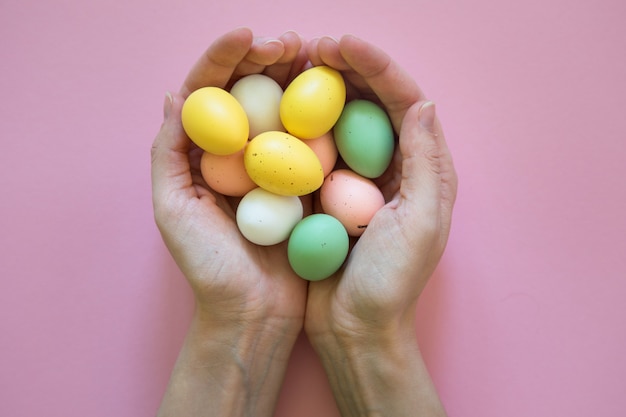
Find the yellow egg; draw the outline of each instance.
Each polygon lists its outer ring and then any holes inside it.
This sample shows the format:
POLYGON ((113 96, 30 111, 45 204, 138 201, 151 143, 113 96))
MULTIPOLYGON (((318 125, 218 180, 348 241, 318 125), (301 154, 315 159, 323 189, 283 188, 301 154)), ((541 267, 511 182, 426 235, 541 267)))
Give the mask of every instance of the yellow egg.
POLYGON ((204 150, 216 155, 229 155, 235 153, 243 148, 247 142, 249 131, 249 123, 244 109, 231 94, 221 88, 213 87, 205 87, 192 92, 183 105, 181 117, 183 128, 191 140, 204 150))
POLYGON ((302 141, 288 133, 276 131, 270 131, 259 134, 248 143, 244 153, 244 165, 249 176, 256 184, 266 190, 280 195, 299 196, 308 194, 316 190, 322 185, 324 178, 322 166, 314 151, 302 141))
POLYGON ((316 66, 301 73, 287 86, 282 97, 280 105, 280 115, 282 123, 289 133, 301 139, 311 139, 319 137, 328 132, 338 120, 345 104, 346 96, 346 88, 345 83, 340 72, 327 66, 316 66))

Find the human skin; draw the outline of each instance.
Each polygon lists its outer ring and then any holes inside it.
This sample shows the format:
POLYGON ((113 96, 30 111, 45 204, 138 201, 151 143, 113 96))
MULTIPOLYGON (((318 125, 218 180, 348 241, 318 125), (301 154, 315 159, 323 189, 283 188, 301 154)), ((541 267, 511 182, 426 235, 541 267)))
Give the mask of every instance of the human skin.
MULTIPOLYGON (((164 107, 165 120, 152 146, 153 203, 156 222, 167 246, 193 290, 197 307, 159 411, 159 416, 272 416, 293 344, 303 328, 325 367, 341 415, 445 415, 422 359, 415 334, 415 307, 421 291, 438 263, 446 244, 456 190, 456 176, 433 105, 409 76, 381 50, 350 35, 338 40, 323 38, 304 44, 298 35, 290 31, 277 38, 254 38, 250 30, 240 27, 216 40, 191 70, 178 94, 168 94, 164 107), (185 136, 179 117, 184 99, 195 89, 209 85, 227 88, 246 74, 264 72, 284 86, 305 67, 308 58, 313 65, 327 64, 341 71, 347 83, 350 96, 375 100, 385 107, 400 140, 390 168, 377 182, 389 203, 375 215, 363 236, 357 241, 343 268, 327 280, 309 284, 295 275, 288 264, 285 243, 264 248, 250 243, 238 232, 235 220, 236 199, 224 197, 209 189, 199 173, 200 150, 185 136)), ((303 198, 306 214, 316 210, 315 199, 303 198)))
POLYGON ((353 36, 347 35, 338 40, 326 37, 308 44, 308 56, 314 65, 328 65, 341 71, 349 86, 352 96, 376 101, 385 108, 400 139, 390 169, 375 181, 386 197, 387 204, 378 211, 354 246, 343 268, 334 276, 326 280, 311 283, 308 290, 305 330, 325 369, 342 416, 423 416, 446 415, 421 356, 415 331, 416 307, 420 294, 439 262, 448 239, 457 186, 457 177, 441 126, 435 115, 435 105, 427 99, 416 83, 383 51, 353 36))
POLYGON ((307 284, 293 273, 287 260, 285 244, 263 247, 250 243, 238 232, 235 221, 236 199, 228 198, 211 191, 201 177, 200 168, 201 151, 185 136, 180 119, 182 104, 189 93, 203 86, 227 87, 235 79, 249 73, 264 71, 283 84, 305 63, 300 37, 290 31, 277 39, 254 39, 250 31, 242 28, 226 34, 214 42, 191 70, 179 92, 166 97, 164 112, 165 121, 152 146, 153 205, 156 222, 166 245, 194 292, 196 309, 187 335, 175 366, 159 412, 159 416, 260 416, 272 414, 292 348, 301 330, 305 310, 307 284))

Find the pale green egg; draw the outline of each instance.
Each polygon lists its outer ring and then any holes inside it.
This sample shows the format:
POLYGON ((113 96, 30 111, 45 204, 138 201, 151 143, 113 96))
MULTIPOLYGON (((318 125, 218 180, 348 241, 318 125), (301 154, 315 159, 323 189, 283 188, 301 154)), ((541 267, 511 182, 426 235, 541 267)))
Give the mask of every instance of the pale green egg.
POLYGON ((354 100, 345 105, 342 113, 333 130, 335 140, 338 151, 344 161, 353 171, 367 178, 376 178, 383 174, 391 162, 395 144, 393 128, 388 116, 384 110, 373 102, 365 100, 354 100))
POLYGON ((346 230, 339 220, 327 214, 313 214, 302 219, 295 227, 291 233, 288 244, 288 256, 289 262, 294 272, 302 278, 311 281, 318 281, 328 278, 340 268, 347 256, 349 248, 349 238, 346 230))

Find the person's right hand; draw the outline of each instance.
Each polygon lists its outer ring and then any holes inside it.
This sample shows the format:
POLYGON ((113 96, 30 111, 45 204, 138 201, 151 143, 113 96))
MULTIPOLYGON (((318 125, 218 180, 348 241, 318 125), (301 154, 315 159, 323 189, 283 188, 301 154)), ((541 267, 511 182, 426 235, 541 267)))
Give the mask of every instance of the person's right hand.
POLYGON ((305 323, 306 333, 322 360, 343 415, 423 415, 442 410, 420 357, 415 332, 415 315, 418 298, 440 259, 447 242, 457 185, 456 173, 432 102, 428 101, 416 83, 387 54, 370 44, 352 36, 345 36, 338 42, 326 37, 308 46, 309 56, 314 65, 328 65, 342 72, 348 85, 351 98, 364 98, 377 102, 387 111, 399 139, 391 166, 376 182, 386 197, 387 204, 376 213, 364 233, 357 241, 343 267, 332 277, 309 285, 305 323))

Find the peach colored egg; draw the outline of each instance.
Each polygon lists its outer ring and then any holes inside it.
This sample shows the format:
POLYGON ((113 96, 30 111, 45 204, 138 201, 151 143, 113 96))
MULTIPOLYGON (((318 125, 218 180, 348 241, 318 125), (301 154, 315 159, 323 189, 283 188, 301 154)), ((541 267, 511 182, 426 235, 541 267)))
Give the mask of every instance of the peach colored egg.
POLYGON ((359 236, 363 234, 370 221, 377 211, 384 206, 385 202, 382 193, 372 181, 350 170, 340 169, 332 172, 327 176, 320 190, 320 199, 323 211, 339 220, 344 226, 350 236, 359 236))
POLYGON ((204 152, 201 159, 201 170, 202 176, 210 188, 217 192, 227 196, 243 196, 256 187, 256 184, 251 180, 246 171, 244 165, 244 149, 233 154, 222 156, 204 152))
POLYGON ((324 176, 325 177, 333 170, 338 156, 338 151, 334 139, 332 131, 330 131, 325 134, 315 139, 311 139, 303 140, 315 153, 318 157, 322 165, 324 176))

